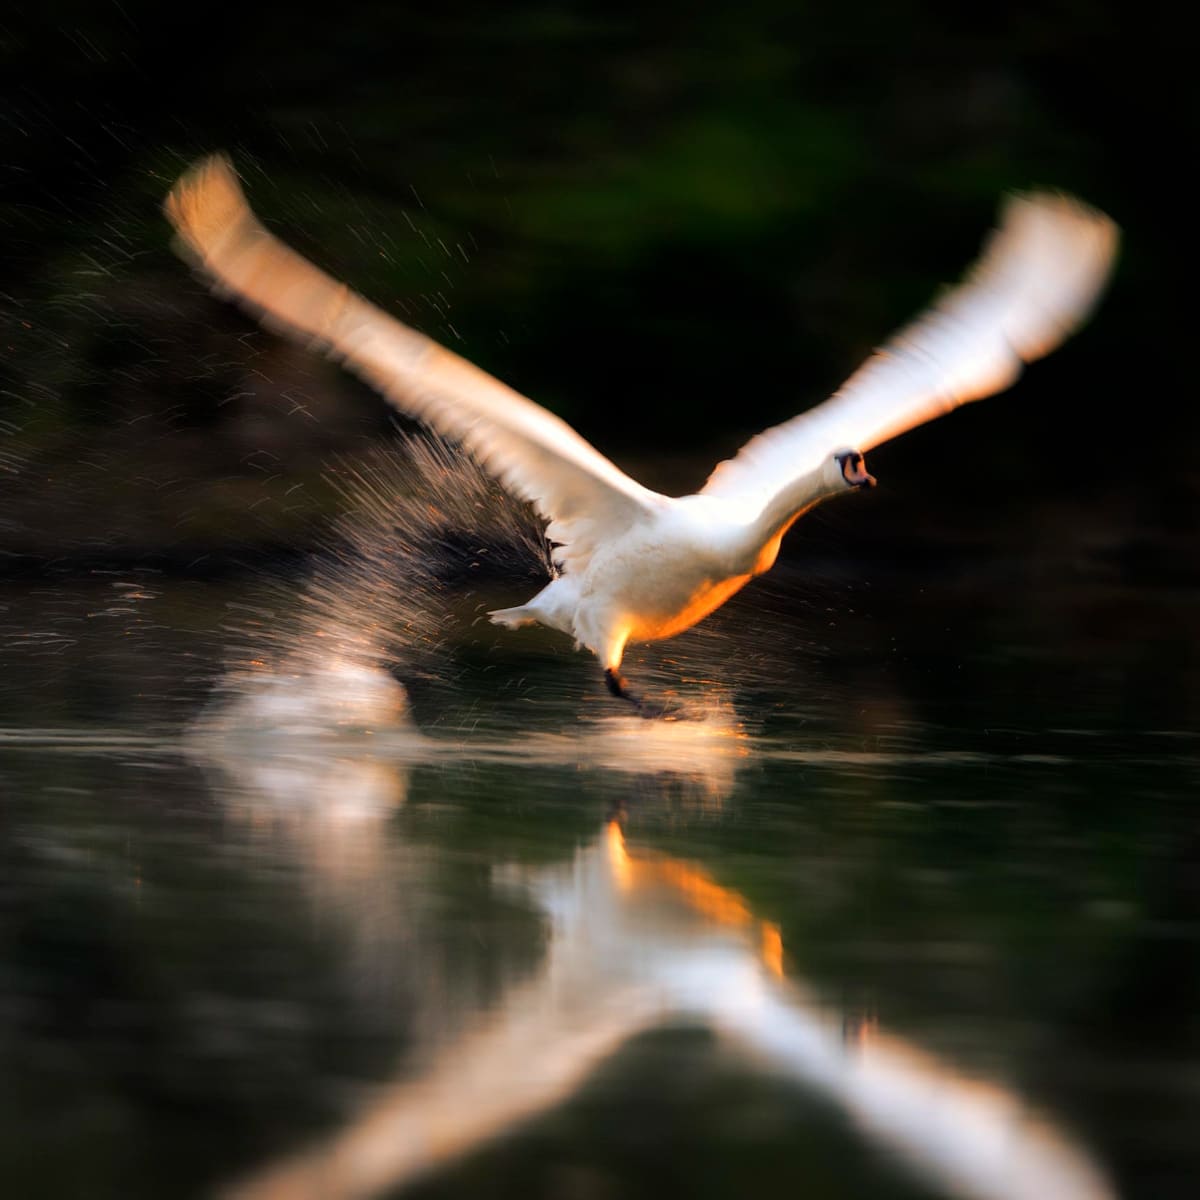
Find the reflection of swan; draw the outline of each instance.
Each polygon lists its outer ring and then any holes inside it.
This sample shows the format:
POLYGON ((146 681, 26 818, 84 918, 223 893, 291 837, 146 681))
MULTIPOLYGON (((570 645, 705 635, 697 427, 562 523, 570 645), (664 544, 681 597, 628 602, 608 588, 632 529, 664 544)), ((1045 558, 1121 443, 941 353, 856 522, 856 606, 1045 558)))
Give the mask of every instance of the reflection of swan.
POLYGON ((391 763, 362 754, 314 753, 302 739, 289 748, 276 743, 270 753, 262 747, 227 745, 221 754, 215 742, 193 747, 193 759, 209 774, 220 772, 214 783, 230 818, 251 832, 256 859, 300 872, 311 921, 335 932, 331 940, 347 1002, 355 1007, 345 1015, 349 1026, 368 1021, 373 1028, 394 1026, 398 998, 412 993, 411 963, 420 958, 418 907, 411 901, 428 883, 426 862, 403 843, 387 836, 387 823, 407 800, 407 772, 391 763))
POLYGON ((713 702, 707 708, 693 707, 690 720, 673 722, 644 722, 631 717, 610 716, 586 723, 572 732, 532 732, 510 746, 507 756, 528 763, 569 764, 676 786, 694 810, 717 811, 732 791, 737 771, 746 765, 750 752, 748 737, 729 709, 713 702))
POLYGON ((228 1200, 346 1200, 388 1192, 564 1098, 609 1054, 634 1033, 675 1017, 700 1018, 738 1042, 770 1067, 820 1089, 841 1105, 867 1135, 889 1148, 927 1180, 969 1200, 1111 1200, 1113 1193, 1095 1165, 1059 1129, 1000 1086, 969 1079, 929 1055, 868 1025, 848 1039, 842 1018, 784 977, 778 927, 757 918, 741 896, 720 886, 699 867, 673 858, 632 851, 615 821, 569 864, 546 868, 507 867, 496 871, 496 885, 533 901, 549 923, 545 957, 536 976, 514 986, 464 1034, 435 1052, 424 1076, 389 1087, 333 1137, 292 1158, 270 1165, 227 1190, 228 1200))
POLYGON ((223 679, 212 700, 191 729, 191 743, 201 759, 230 765, 242 783, 257 790, 272 762, 317 761, 311 755, 361 755, 367 746, 373 759, 392 764, 445 763, 457 760, 587 768, 668 782, 695 808, 716 810, 732 790, 736 773, 749 756, 748 738, 728 705, 714 699, 693 707, 688 721, 647 722, 616 714, 581 723, 567 731, 527 731, 519 738, 473 738, 468 742, 422 734, 411 721, 404 687, 382 668, 342 656, 307 649, 275 666, 233 672, 223 679))
POLYGON ((667 638, 694 625, 775 561, 781 538, 798 516, 823 499, 871 483, 860 453, 964 403, 1008 387, 1027 363, 1053 350, 1087 315, 1108 274, 1116 244, 1116 229, 1106 217, 1064 197, 1040 194, 1008 201, 1000 228, 967 281, 869 361, 831 401, 755 438, 733 459, 719 465, 699 494, 672 500, 633 481, 558 418, 356 296, 271 236, 252 214, 226 158, 204 160, 177 184, 165 206, 187 253, 198 260, 220 289, 235 296, 271 323, 319 345, 377 386, 398 408, 462 443, 509 488, 545 516, 562 573, 526 604, 492 613, 493 620, 513 628, 535 621, 569 634, 600 656, 613 694, 632 700, 617 672, 627 642, 667 638))
POLYGON ((262 665, 229 673, 220 682, 212 699, 196 723, 194 731, 228 745, 229 739, 282 738, 294 745, 298 739, 336 737, 361 732, 408 727, 407 695, 403 687, 383 668, 347 655, 303 651, 269 667, 262 665))

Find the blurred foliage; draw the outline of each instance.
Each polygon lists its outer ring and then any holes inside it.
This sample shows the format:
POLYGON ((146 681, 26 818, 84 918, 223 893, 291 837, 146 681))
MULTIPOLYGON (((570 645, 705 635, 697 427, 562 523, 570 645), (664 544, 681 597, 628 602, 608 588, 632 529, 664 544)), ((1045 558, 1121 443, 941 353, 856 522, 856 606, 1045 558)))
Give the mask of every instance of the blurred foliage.
MULTIPOLYGON (((747 434, 822 398, 884 337, 969 262, 1004 190, 1042 183, 1075 191, 1113 214, 1127 230, 1120 279, 1089 332, 1030 376, 1007 411, 914 435, 908 469, 932 468, 963 441, 984 464, 957 484, 969 499, 1040 477, 1039 494, 1160 480, 1162 449, 1196 444, 1180 244, 1192 218, 1185 190, 1161 185, 1177 145, 1190 143, 1196 108, 1173 23, 1082 0, 984 10, 932 0, 857 3, 619 4, 356 3, 313 17, 287 6, 214 3, 181 15, 138 0, 97 4, 68 0, 48 8, 19 3, 0 28, 4 145, 0 160, 2 474, 8 475, 0 546, 108 554, 124 544, 188 554, 223 540, 288 541, 330 502, 318 483, 330 453, 350 451, 387 427, 382 405, 351 381, 206 297, 170 253, 159 202, 192 158, 221 147, 233 152, 256 205, 288 238, 367 294, 558 411, 616 455, 695 454, 708 465, 747 434), (262 490, 261 450, 303 500, 262 490), (1156 418, 1130 429, 1119 415, 1144 399, 1156 418), (1065 450, 1088 469, 1063 472, 1065 450)), ((1200 490, 1185 464, 1139 518, 1154 526, 1182 508, 1193 532, 1200 490)))

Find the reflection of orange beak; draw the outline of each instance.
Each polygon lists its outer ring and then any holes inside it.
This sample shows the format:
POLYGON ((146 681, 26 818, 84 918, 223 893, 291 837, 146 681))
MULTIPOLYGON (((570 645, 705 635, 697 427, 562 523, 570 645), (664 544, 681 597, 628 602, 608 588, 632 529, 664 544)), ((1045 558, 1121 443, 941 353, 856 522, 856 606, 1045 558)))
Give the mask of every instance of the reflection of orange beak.
POLYGON ((642 851, 632 854, 628 851, 619 821, 614 819, 607 824, 605 833, 613 876, 622 891, 632 891, 644 885, 664 884, 675 890, 692 909, 717 925, 734 927, 759 926, 760 943, 759 952, 763 963, 774 976, 783 977, 783 950, 781 932, 775 923, 758 920, 740 894, 717 883, 701 868, 686 861, 642 851))

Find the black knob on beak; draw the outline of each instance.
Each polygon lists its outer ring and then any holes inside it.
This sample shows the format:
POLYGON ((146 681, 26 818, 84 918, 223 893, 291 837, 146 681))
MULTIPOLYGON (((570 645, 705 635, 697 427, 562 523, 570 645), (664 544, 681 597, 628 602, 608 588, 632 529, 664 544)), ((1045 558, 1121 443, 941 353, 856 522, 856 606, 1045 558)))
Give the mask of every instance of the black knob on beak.
POLYGON ((867 472, 863 455, 856 451, 850 451, 834 456, 841 467, 843 477, 850 486, 857 488, 873 487, 877 484, 875 478, 867 472))

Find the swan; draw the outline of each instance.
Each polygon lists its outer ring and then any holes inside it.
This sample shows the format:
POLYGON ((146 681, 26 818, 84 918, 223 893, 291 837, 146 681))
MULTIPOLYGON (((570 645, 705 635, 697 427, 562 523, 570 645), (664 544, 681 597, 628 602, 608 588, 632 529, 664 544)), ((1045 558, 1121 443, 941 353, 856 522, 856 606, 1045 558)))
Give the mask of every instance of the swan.
POLYGON ((1010 386, 1026 365, 1052 351, 1085 321, 1105 284, 1116 253, 1119 230, 1110 218, 1070 196, 1045 191, 1007 197, 997 226, 967 277, 873 355, 829 400, 752 438, 733 458, 718 464, 699 493, 673 499, 632 480, 561 419, 440 345, 374 306, 285 245, 265 228, 250 209, 229 157, 215 155, 197 162, 180 178, 165 201, 165 211, 176 232, 176 248, 220 294, 239 302, 269 327, 306 341, 356 372, 402 412, 461 444, 509 490, 545 519, 555 567, 552 580, 525 604, 490 612, 491 621, 513 629, 535 622, 565 633, 599 657, 609 691, 650 715, 655 711, 630 690, 619 671, 626 644, 668 638, 694 625, 775 562, 781 539, 797 518, 825 499, 874 486, 862 454, 904 431, 1010 386))

